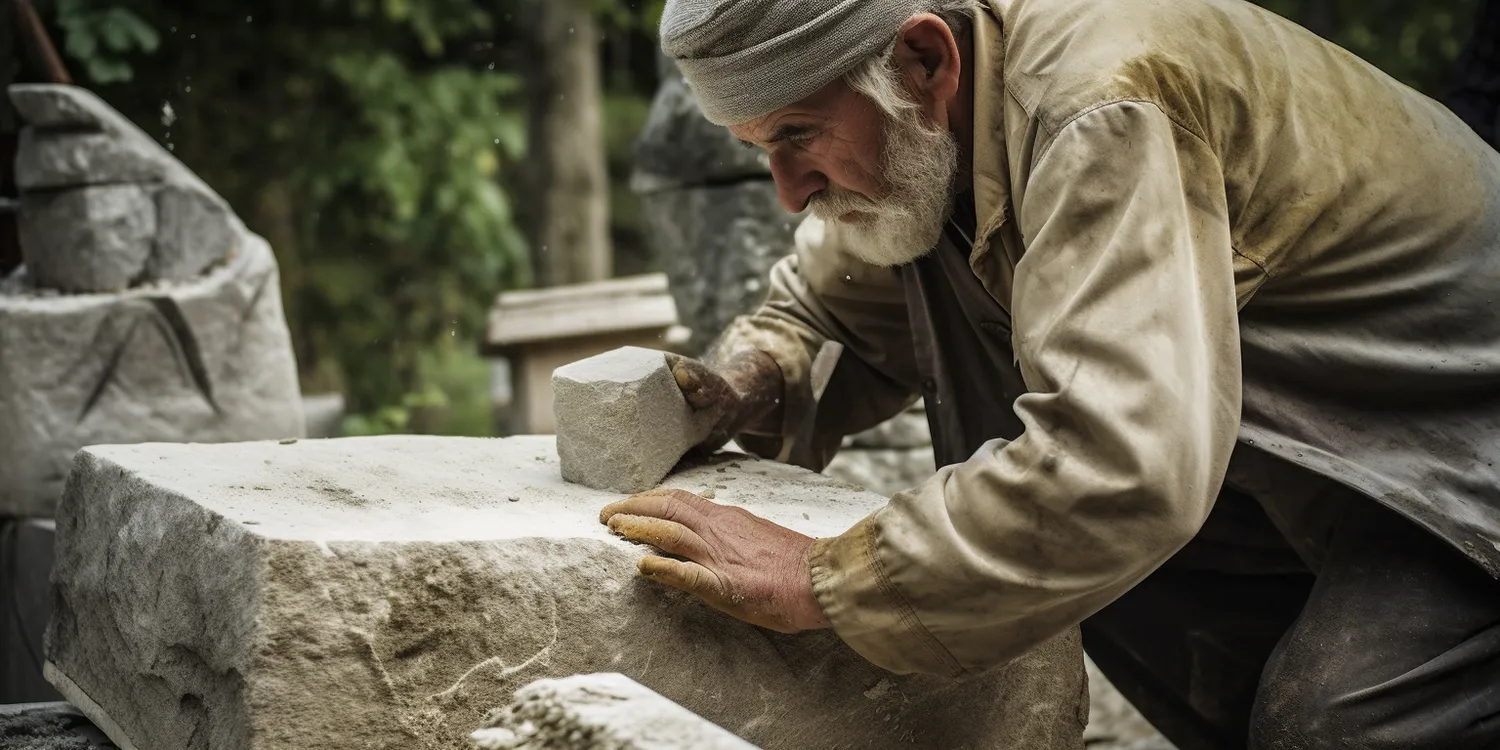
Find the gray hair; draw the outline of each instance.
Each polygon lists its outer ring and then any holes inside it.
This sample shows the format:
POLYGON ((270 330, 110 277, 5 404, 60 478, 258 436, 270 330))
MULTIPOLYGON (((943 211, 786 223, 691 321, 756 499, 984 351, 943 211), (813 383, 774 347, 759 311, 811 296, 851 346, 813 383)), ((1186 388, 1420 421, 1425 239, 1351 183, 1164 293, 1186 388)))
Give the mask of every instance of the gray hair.
MULTIPOLYGON (((857 93, 866 97, 889 118, 919 106, 904 89, 896 72, 895 60, 896 40, 892 39, 890 44, 858 65, 843 77, 846 83, 857 93)), ((924 0, 915 15, 928 12, 941 18, 957 36, 971 27, 981 7, 981 0, 924 0)))

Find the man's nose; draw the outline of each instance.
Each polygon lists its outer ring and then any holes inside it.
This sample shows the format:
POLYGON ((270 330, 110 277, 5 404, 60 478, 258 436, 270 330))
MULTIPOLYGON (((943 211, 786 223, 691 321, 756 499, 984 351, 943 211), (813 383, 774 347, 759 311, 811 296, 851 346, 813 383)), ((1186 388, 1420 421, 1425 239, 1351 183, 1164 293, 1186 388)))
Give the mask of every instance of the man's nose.
POLYGON ((777 187, 779 201, 785 210, 792 213, 800 213, 805 210, 812 195, 828 187, 829 183, 826 175, 815 169, 794 153, 783 152, 774 154, 770 158, 772 174, 777 187))

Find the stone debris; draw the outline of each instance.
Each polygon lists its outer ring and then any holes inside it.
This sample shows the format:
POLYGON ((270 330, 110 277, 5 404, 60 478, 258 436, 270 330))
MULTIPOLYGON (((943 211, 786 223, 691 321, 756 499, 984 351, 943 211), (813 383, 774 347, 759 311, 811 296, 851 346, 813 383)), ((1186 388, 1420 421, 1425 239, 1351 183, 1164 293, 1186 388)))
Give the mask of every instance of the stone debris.
POLYGON ((557 747, 572 750, 755 750, 754 746, 619 673, 602 673, 538 681, 518 690, 512 703, 485 718, 485 727, 472 734, 476 750, 545 750, 557 747))
POLYGON ((50 517, 76 450, 86 445, 156 441, 220 442, 302 436, 304 428, 295 360, 281 304, 276 263, 270 247, 249 234, 241 253, 200 281, 157 289, 141 288, 110 295, 0 295, 0 515, 50 517))
POLYGON ((21 131, 14 170, 22 198, 18 230, 31 284, 73 293, 110 292, 154 281, 193 281, 246 243, 248 232, 224 200, 159 144, 88 90, 67 85, 27 84, 10 86, 10 98, 28 126, 21 131))
POLYGON ((594 488, 629 493, 655 488, 688 451, 708 437, 718 414, 693 410, 684 399, 663 352, 635 347, 624 347, 556 369, 552 382, 558 449, 564 479, 594 488))
MULTIPOLYGON (((58 545, 48 649, 50 680, 123 748, 468 748, 486 712, 522 686, 541 678, 619 672, 753 744, 767 748, 1023 747, 1076 749, 1082 745, 1084 678, 1078 636, 1071 633, 1006 667, 962 681, 888 674, 864 661, 828 631, 786 637, 734 621, 685 594, 639 578, 635 565, 646 550, 614 536, 597 520, 600 509, 621 496, 561 481, 550 437, 479 439, 404 436, 209 445, 156 444, 90 447, 80 452, 58 515, 58 545)), ((838 534, 885 500, 801 469, 730 454, 679 470, 665 486, 699 492, 722 484, 716 498, 815 537, 838 534)))
POLYGON ((117 750, 116 746, 75 707, 61 702, 0 705, 0 747, 9 750, 117 750))

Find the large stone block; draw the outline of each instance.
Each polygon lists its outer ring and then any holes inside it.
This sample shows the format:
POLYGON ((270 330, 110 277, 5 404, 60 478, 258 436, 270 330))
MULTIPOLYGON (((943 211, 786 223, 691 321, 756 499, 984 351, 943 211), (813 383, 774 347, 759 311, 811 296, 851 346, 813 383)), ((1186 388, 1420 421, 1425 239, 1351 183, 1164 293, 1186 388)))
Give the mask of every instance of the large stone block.
POLYGON ((157 230, 157 208, 149 193, 137 184, 105 185, 27 194, 22 197, 18 228, 29 279, 38 286, 72 292, 125 290, 141 277, 152 254, 157 230))
POLYGON ((304 430, 295 361, 281 305, 274 257, 265 242, 247 234, 247 244, 231 261, 200 280, 187 284, 115 294, 57 296, 10 285, 0 290, 0 492, 0 515, 50 516, 75 452, 84 445, 157 441, 217 442, 301 436, 304 430))
POLYGON ((687 452, 708 437, 718 416, 710 411, 694 411, 685 400, 663 352, 636 347, 624 347, 557 368, 552 384, 562 478, 591 487, 627 493, 643 491, 657 486, 687 452))
POLYGON ((536 681, 518 691, 512 704, 486 718, 486 727, 473 733, 476 750, 541 750, 563 747, 573 750, 757 750, 749 743, 619 673, 602 673, 536 681))
MULTIPOLYGON (((765 748, 1081 748, 1082 663, 1076 634, 1069 634, 1007 667, 961 682, 886 673, 866 663, 826 631, 786 637, 734 621, 684 594, 638 578, 634 567, 644 550, 609 534, 597 513, 620 496, 561 481, 551 437, 492 439, 381 437, 278 444, 102 446, 81 451, 60 508, 54 616, 48 634, 49 677, 121 745, 166 750, 181 748, 464 748, 486 712, 535 679, 605 671, 622 673, 721 727, 765 748)), ((811 535, 835 535, 885 501, 817 474, 731 454, 673 475, 665 485, 710 495, 811 535)))

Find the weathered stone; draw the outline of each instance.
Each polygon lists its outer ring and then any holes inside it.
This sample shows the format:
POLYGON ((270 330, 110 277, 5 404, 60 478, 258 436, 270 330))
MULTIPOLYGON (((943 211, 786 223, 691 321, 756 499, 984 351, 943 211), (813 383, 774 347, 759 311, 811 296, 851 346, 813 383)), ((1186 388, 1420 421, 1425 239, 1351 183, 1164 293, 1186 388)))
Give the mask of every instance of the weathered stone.
POLYGON ((633 188, 641 192, 719 184, 727 184, 748 180, 769 180, 771 172, 767 155, 758 149, 746 149, 726 128, 715 125, 704 118, 696 100, 685 80, 668 62, 665 74, 654 98, 648 119, 634 146, 633 188))
POLYGON ((232 261, 193 283, 155 289, 142 288, 116 295, 51 296, 8 285, 0 290, 0 492, 0 515, 51 516, 74 453, 84 445, 154 441, 216 442, 300 436, 303 424, 295 361, 281 305, 275 260, 265 241, 247 234, 245 245, 232 261))
POLYGON ((179 184, 166 184, 156 191, 155 197, 158 220, 155 246, 147 268, 148 277, 154 280, 183 281, 196 278, 235 249, 241 233, 238 221, 226 203, 216 195, 179 184))
POLYGON ((21 193, 105 184, 158 182, 166 176, 165 165, 158 155, 159 148, 155 143, 120 137, 114 134, 93 132, 41 131, 29 127, 22 130, 19 138, 15 166, 16 181, 21 193))
POLYGON ((118 750, 116 746, 75 707, 63 702, 0 705, 0 747, 9 750, 118 750))
POLYGON ((1084 737, 1090 750, 1174 750, 1172 744, 1164 738, 1114 686, 1092 660, 1085 658, 1091 709, 1084 737))
POLYGON ((100 292, 126 289, 144 273, 157 232, 157 210, 149 194, 139 185, 121 184, 23 194, 18 226, 23 255, 32 283, 69 292, 100 292))
MULTIPOLYGON (((486 711, 535 679, 605 671, 621 673, 763 748, 1081 747, 1082 666, 1077 634, 1069 634, 1007 666, 964 681, 888 674, 864 662, 827 630, 788 637, 738 623, 680 592, 640 579, 634 567, 644 550, 609 534, 597 513, 619 495, 561 482, 550 437, 491 439, 380 437, 276 444, 95 446, 80 452, 59 515, 49 677, 119 743, 144 748, 464 748, 486 711)), ((811 536, 837 534, 884 500, 793 467, 728 455, 674 475, 667 486, 711 495, 811 536)))
POLYGON ((562 747, 572 750, 755 750, 754 746, 619 673, 602 673, 536 681, 518 691, 512 704, 486 717, 485 727, 472 734, 476 750, 545 750, 562 747))
POLYGON ((887 496, 912 488, 925 481, 936 472, 934 450, 930 446, 925 448, 905 449, 868 449, 846 448, 840 451, 824 470, 828 475, 887 496))
POLYGON ((691 350, 703 352, 737 316, 753 311, 766 297, 769 272, 773 264, 793 251, 793 234, 800 218, 781 209, 774 184, 767 180, 727 185, 659 191, 640 195, 652 244, 662 256, 682 324, 692 330, 691 350))
POLYGON ((594 488, 630 493, 654 488, 688 451, 708 437, 717 415, 692 409, 684 398, 663 352, 635 347, 624 347, 556 369, 552 384, 562 478, 594 488))
MULTIPOLYGON (((193 280, 237 250, 246 230, 227 203, 158 143, 93 94, 77 87, 57 85, 17 85, 9 88, 11 99, 31 124, 21 132, 15 170, 24 205, 55 200, 53 195, 75 193, 73 189, 100 186, 89 190, 144 190, 153 202, 149 260, 129 279, 144 282, 193 280)), ((45 253, 71 225, 53 219, 33 228, 32 252, 45 253)), ((117 287, 64 285, 57 287, 67 291, 95 291, 117 287)), ((44 270, 30 274, 37 285, 48 286, 52 277, 44 270)), ((90 263, 114 264, 112 259, 92 259, 90 263)), ((103 248, 94 255, 107 255, 103 248)))
POLYGON ((846 446, 855 448, 872 449, 914 449, 932 446, 932 440, 929 426, 922 402, 918 400, 916 404, 887 421, 869 430, 852 436, 846 440, 846 446))
POLYGON ((107 105, 86 90, 63 86, 16 86, 10 90, 10 100, 21 117, 32 126, 43 129, 84 130, 105 130, 110 119, 104 113, 111 110, 107 105))

